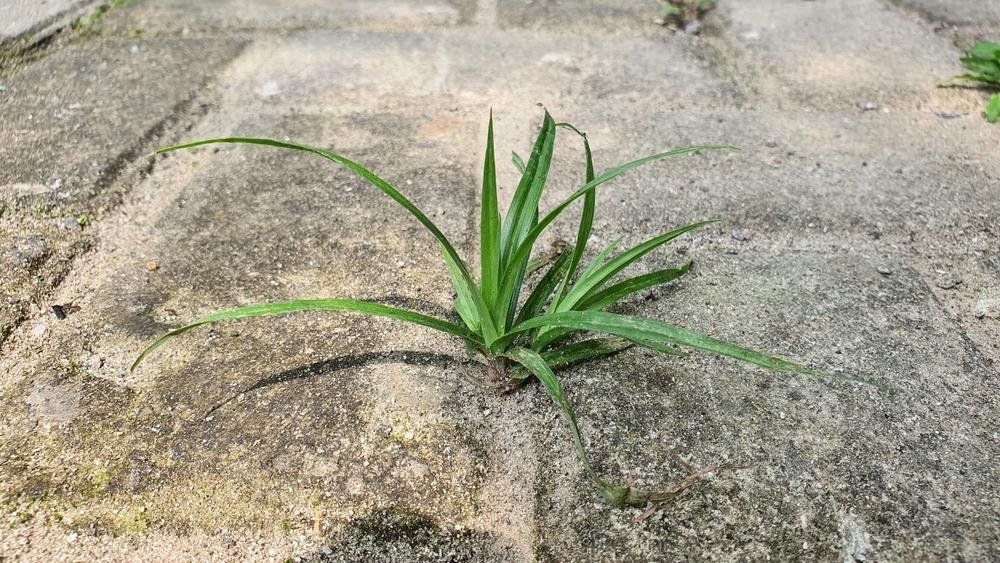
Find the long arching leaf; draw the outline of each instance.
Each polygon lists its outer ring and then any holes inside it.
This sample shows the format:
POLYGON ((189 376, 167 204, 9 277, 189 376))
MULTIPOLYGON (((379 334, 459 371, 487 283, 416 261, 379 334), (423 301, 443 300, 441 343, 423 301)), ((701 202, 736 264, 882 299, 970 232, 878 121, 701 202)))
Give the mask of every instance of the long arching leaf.
POLYGON ((602 184, 628 171, 648 163, 667 157, 693 153, 704 150, 733 150, 737 148, 729 145, 700 145, 675 149, 648 156, 619 166, 605 172, 591 181, 583 185, 570 196, 541 219, 527 235, 507 264, 502 276, 499 303, 509 302, 514 294, 519 278, 517 265, 527 260, 530 255, 534 243, 544 230, 571 204, 578 198, 595 189, 602 184))
POLYGON ((400 309, 366 301, 350 299, 317 299, 313 300, 296 300, 256 305, 215 313, 201 318, 185 326, 170 331, 152 343, 139 355, 130 368, 130 371, 135 369, 147 356, 171 339, 197 327, 214 322, 240 318, 265 316, 305 311, 321 310, 354 312, 387 317, 421 325, 457 336, 480 345, 484 344, 478 335, 455 324, 419 313, 400 309))
POLYGON ((636 489, 626 485, 617 485, 608 482, 597 473, 590 462, 585 449, 577 420, 570 404, 551 368, 543 357, 535 351, 523 348, 514 348, 505 355, 519 363, 532 373, 542 384, 550 398, 560 409, 570 429, 572 439, 579 459, 593 485, 598 488, 604 500, 613 506, 619 507, 628 505, 639 506, 654 501, 664 500, 676 495, 676 491, 649 492, 636 489))
POLYGON ((577 281, 564 299, 560 301, 557 311, 566 311, 574 309, 577 303, 598 292, 603 285, 624 269, 648 253, 662 245, 686 233, 717 221, 704 221, 676 229, 648 240, 618 255, 611 259, 592 275, 577 281))
POLYGON ((511 329, 505 339, 512 339, 519 333, 541 327, 561 327, 610 334, 628 339, 641 345, 645 342, 672 343, 719 354, 778 371, 784 371, 817 377, 838 379, 866 384, 883 390, 887 387, 869 380, 850 376, 817 372, 791 362, 656 320, 642 317, 621 315, 599 311, 569 311, 540 316, 523 322, 511 329))
POLYGON ((555 125, 547 110, 544 115, 543 123, 505 218, 501 235, 501 279, 508 279, 510 291, 503 293, 498 291, 492 311, 500 333, 507 327, 512 325, 528 260, 513 263, 509 260, 511 256, 537 222, 539 201, 546 181, 554 147, 555 135, 555 125))
POLYGON ((309 146, 263 138, 241 137, 230 137, 195 141, 158 149, 155 153, 159 154, 211 144, 223 143, 238 144, 253 144, 300 151, 316 154, 343 166, 356 174, 386 194, 414 216, 422 224, 429 230, 442 246, 456 266, 460 275, 452 277, 457 289, 460 287, 470 295, 480 320, 483 339, 488 343, 493 342, 498 336, 496 324, 464 262, 448 239, 428 217, 398 190, 366 168, 347 158, 327 150, 309 146))
MULTIPOLYGON (((566 294, 586 247, 591 232, 596 205, 596 191, 591 191, 584 195, 584 203, 578 228, 577 238, 571 256, 571 260, 555 298, 556 303, 560 302, 566 294)), ((593 180, 595 176, 592 153, 587 135, 568 123, 561 123, 556 126, 565 127, 575 132, 582 137, 585 155, 585 183, 593 180)))
POLYGON ((594 469, 589 460, 584 447, 579 427, 572 408, 556 377, 541 355, 534 351, 525 348, 517 347, 507 352, 506 356, 521 364, 539 380, 554 403, 560 408, 569 427, 578 456, 592 482, 602 490, 606 487, 604 482, 594 469))
POLYGON ((624 280, 591 295, 579 303, 575 308, 579 310, 585 310, 589 309, 600 310, 620 301, 631 294, 653 287, 667 283, 684 275, 690 270, 692 262, 688 262, 681 267, 659 270, 624 280))

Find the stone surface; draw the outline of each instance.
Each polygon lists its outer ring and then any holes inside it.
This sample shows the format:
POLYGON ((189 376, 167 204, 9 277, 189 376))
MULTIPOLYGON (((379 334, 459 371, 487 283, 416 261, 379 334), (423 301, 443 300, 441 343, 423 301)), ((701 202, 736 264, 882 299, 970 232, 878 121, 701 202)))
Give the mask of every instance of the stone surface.
POLYGON ((167 0, 158 2, 136 2, 126 6, 101 24, 101 28, 122 31, 130 31, 137 28, 147 32, 191 33, 224 29, 245 29, 256 30, 302 28, 353 28, 408 31, 424 28, 449 27, 468 23, 476 12, 475 0, 422 0, 403 2, 388 0, 367 0, 363 2, 312 0, 296 0, 278 3, 265 0, 220 0, 211 2, 193 3, 186 0, 167 0))
POLYGON ((946 0, 892 0, 896 4, 913 10, 934 21, 943 22, 954 25, 981 24, 987 24, 1000 25, 1000 5, 992 2, 950 2, 946 0))
POLYGON ((0 6, 3 12, 3 17, 0 21, 0 45, 19 38, 35 31, 47 25, 60 16, 87 4, 89 0, 4 0, 0 6))
MULTIPOLYGON (((14 327, 30 310, 48 310, 47 297, 68 271, 70 259, 94 245, 92 222, 120 202, 123 187, 115 179, 138 172, 131 162, 150 149, 163 132, 177 126, 185 126, 185 118, 177 118, 192 108, 192 95, 203 87, 214 71, 239 51, 242 41, 104 39, 61 50, 3 80, 4 89, 0 94, 0 113, 6 116, 0 127, 0 201, 0 260, 6 273, 0 281, 0 327, 14 327), (67 139, 77 139, 69 149, 67 139)), ((0 346, 6 335, 0 333, 0 346)))
MULTIPOLYGON (((674 34, 652 23, 656 3, 444 1, 410 2, 195 2, 174 0, 118 6, 87 29, 71 30, 0 75, 0 182, 1 309, 0 396, 0 552, 24 559, 398 560, 581 561, 606 559, 991 560, 1000 558, 997 424, 1000 342, 997 316, 999 129, 981 120, 981 92, 936 89, 935 82, 959 71, 954 35, 926 14, 960 4, 902 2, 724 2, 706 17, 701 35, 674 34), (630 245, 688 221, 723 219, 647 256, 634 273, 694 261, 692 273, 670 286, 636 295, 619 310, 656 317, 832 372, 865 376, 893 388, 894 395, 842 381, 786 376, 703 354, 673 359, 634 350, 559 373, 595 463, 609 479, 648 488, 668 487, 699 468, 720 464, 746 466, 714 473, 659 511, 605 507, 582 473, 560 415, 537 384, 503 397, 476 387, 461 343, 420 327, 350 314, 314 313, 227 322, 191 331, 162 348, 133 374, 127 367, 153 337, 209 312, 263 301, 320 297, 370 298, 453 320, 451 288, 434 240, 402 209, 354 176, 317 156, 262 147, 210 146, 148 160, 142 154, 183 139, 233 135, 267 136, 330 147, 369 167, 411 197, 476 264, 479 176, 488 110, 494 108, 501 199, 509 198, 518 179, 509 152, 528 154, 539 118, 538 102, 589 133, 598 170, 659 150, 692 143, 732 143, 740 152, 705 152, 639 168, 601 188, 591 247, 622 237, 630 245)), ((545 206, 556 204, 583 180, 579 138, 561 129, 545 206)), ((575 236, 574 210, 545 233, 542 244, 575 236)))
POLYGON ((537 30, 610 34, 615 35, 621 34, 659 36, 664 36, 664 31, 655 25, 651 25, 659 14, 658 7, 655 3, 641 2, 619 2, 612 0, 597 0, 586 2, 578 2, 571 0, 538 0, 530 2, 497 2, 497 23, 502 27, 510 29, 532 29, 537 30))
POLYGON ((991 459, 999 455, 992 422, 998 414, 995 371, 938 305, 924 282, 911 270, 898 271, 891 277, 881 277, 870 263, 852 254, 748 249, 733 257, 693 245, 696 273, 653 301, 636 301, 624 309, 651 315, 761 349, 773 350, 819 370, 872 377, 897 389, 892 396, 854 385, 782 376, 700 355, 678 361, 635 350, 567 373, 563 380, 605 473, 652 490, 682 479, 687 473, 667 452, 669 447, 694 467, 733 463, 748 468, 723 472, 637 527, 629 521, 636 515, 576 502, 587 486, 579 472, 562 428, 553 426, 541 431, 548 436, 540 466, 547 468, 537 509, 542 533, 539 551, 549 557, 598 558, 607 553, 645 553, 675 560, 695 551, 705 558, 800 560, 909 559, 916 557, 990 559, 998 534, 995 521, 974 517, 1000 511, 991 459), (614 373, 629 373, 627 378, 607 377, 614 373))
MULTIPOLYGON (((744 56, 750 64, 734 70, 753 82, 764 100, 782 109, 804 108, 848 113, 860 103, 873 102, 882 111, 918 110, 934 113, 954 108, 955 100, 949 91, 933 87, 942 80, 962 71, 948 38, 936 36, 919 23, 903 18, 897 9, 877 0, 848 0, 841 2, 792 2, 784 0, 763 0, 758 2, 732 2, 721 5, 719 16, 729 19, 725 34, 720 37, 724 50, 734 49, 744 56)), ((963 110, 979 112, 975 103, 967 102, 963 110)))

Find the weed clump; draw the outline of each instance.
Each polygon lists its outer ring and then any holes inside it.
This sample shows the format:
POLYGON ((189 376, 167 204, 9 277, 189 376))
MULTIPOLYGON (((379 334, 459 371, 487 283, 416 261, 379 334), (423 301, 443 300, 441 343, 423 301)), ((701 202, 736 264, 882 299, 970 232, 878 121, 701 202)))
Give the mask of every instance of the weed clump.
POLYGON ((622 251, 618 240, 599 251, 587 264, 583 261, 596 209, 598 187, 630 170, 661 159, 703 152, 734 149, 727 145, 701 145, 678 148, 641 158, 596 174, 588 137, 568 123, 557 123, 547 111, 527 162, 515 153, 511 157, 521 176, 506 215, 502 217, 498 202, 492 114, 489 121, 482 178, 480 222, 480 268, 478 280, 443 232, 408 197, 363 166, 330 150, 270 139, 237 137, 202 140, 159 149, 159 154, 221 142, 269 146, 314 154, 346 168, 394 200, 428 230, 437 241, 456 294, 453 306, 458 318, 448 320, 364 300, 341 298, 286 301, 248 306, 211 314, 171 331, 150 344, 133 363, 133 371, 148 355, 171 339, 200 326, 231 319, 316 310, 352 312, 393 318, 438 330, 461 339, 482 368, 482 386, 508 393, 531 381, 538 381, 565 418, 577 453, 586 473, 606 501, 616 506, 637 505, 668 499, 682 490, 644 491, 606 480, 589 461, 574 412, 554 372, 558 369, 636 346, 673 356, 686 354, 678 346, 727 356, 774 370, 876 384, 850 376, 822 374, 785 360, 650 318, 610 313, 606 309, 634 294, 680 278, 690 270, 691 262, 616 281, 621 273, 650 252, 686 234, 716 221, 702 221, 671 230, 622 251), (584 184, 544 215, 538 207, 547 182, 557 131, 570 130, 582 139, 586 165, 584 184), (532 253, 540 236, 566 209, 582 199, 582 210, 575 240, 533 259, 532 253))
MULTIPOLYGON (((974 83, 974 87, 987 88, 995 90, 1000 89, 1000 43, 982 41, 971 47, 964 57, 959 60, 970 72, 952 77, 952 80, 961 80, 974 83)), ((1000 116, 1000 91, 992 95, 988 100, 985 107, 985 118, 990 123, 996 123, 1000 116)), ((958 87, 958 84, 941 84, 945 87, 958 87)))
POLYGON ((715 0, 666 0, 661 3, 659 17, 655 20, 658 24, 675 31, 680 30, 694 34, 700 33, 701 25, 700 20, 704 14, 714 9, 716 5, 715 0))

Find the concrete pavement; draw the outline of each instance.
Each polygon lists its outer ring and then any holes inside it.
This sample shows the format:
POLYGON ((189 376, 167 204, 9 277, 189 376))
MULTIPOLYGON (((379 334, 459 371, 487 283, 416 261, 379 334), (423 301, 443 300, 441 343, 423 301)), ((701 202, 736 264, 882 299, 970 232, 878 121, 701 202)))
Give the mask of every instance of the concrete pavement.
MULTIPOLYGON (((37 47, 12 55, 0 74, 0 293, 0 509, 0 551, 29 559, 122 558, 523 560, 664 559, 994 559, 1000 544, 997 427, 1000 348, 1000 188, 999 129, 980 118, 984 93, 934 87, 961 68, 959 42, 1000 36, 998 14, 938 0, 815 2, 772 0, 719 2, 700 36, 675 35, 653 24, 655 2, 492 1, 205 3, 176 0, 118 5, 85 29, 64 29, 37 47), (516 181, 509 151, 528 152, 539 117, 536 101, 590 133, 599 170, 663 148, 701 142, 733 143, 741 152, 696 155, 639 169, 602 190, 592 247, 624 235, 627 244, 693 220, 717 216, 725 221, 650 256, 636 271, 694 260, 695 271, 680 283, 629 303, 626 308, 824 369, 863 374, 895 388, 892 397, 851 385, 777 375, 714 357, 663 358, 635 350, 561 373, 595 460, 607 475, 655 489, 686 476, 671 450, 696 467, 732 462, 749 469, 720 473, 650 518, 600 505, 578 465, 558 413, 536 386, 499 398, 468 384, 461 345, 418 327, 348 315, 309 314, 229 323, 191 332, 131 375, 126 368, 146 342, 165 331, 213 310, 281 298, 339 296, 375 299, 445 316, 452 292, 432 239, 394 203, 324 160, 256 147, 211 147, 152 160, 142 155, 182 139, 247 134, 330 146, 373 169, 413 198, 471 259, 476 253, 479 178, 487 111, 495 110, 501 187, 508 198, 516 181), (80 310, 57 320, 50 305, 71 303, 80 310)), ((583 159, 576 138, 561 136, 546 206, 579 185, 583 159)), ((556 224, 549 238, 574 236, 570 220, 556 224)))

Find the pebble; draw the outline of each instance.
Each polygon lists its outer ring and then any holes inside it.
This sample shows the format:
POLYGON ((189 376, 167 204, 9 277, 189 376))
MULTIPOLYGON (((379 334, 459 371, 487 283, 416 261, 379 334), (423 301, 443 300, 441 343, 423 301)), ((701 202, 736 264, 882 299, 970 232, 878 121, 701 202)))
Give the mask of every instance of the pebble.
POLYGON ((743 241, 747 241, 752 240, 753 234, 750 230, 746 229, 734 229, 731 233, 731 237, 735 240, 743 242, 743 241))
POLYGON ((864 111, 872 111, 877 109, 877 105, 871 101, 861 101, 856 104, 858 108, 864 111))
POLYGON ((485 416, 489 416, 492 414, 492 410, 488 408, 487 408, 483 410, 482 413, 485 416))
POLYGON ((146 269, 151 272, 156 271, 159 269, 159 265, 157 261, 151 260, 146 263, 146 269))
POLYGON ((769 148, 776 148, 778 145, 777 141, 773 140, 770 140, 766 141, 765 146, 769 148))
POLYGON ((83 229, 75 217, 64 217, 57 220, 56 224, 58 228, 67 230, 76 231, 80 231, 83 229))
POLYGON ((96 354, 89 357, 87 361, 87 366, 93 370, 97 370, 101 368, 104 363, 104 359, 96 354))
POLYGON ((883 264, 884 265, 879 265, 877 268, 878 273, 882 274, 887 276, 892 274, 893 272, 892 268, 890 266, 883 264))
POLYGON ((973 306, 973 312, 976 318, 1000 318, 1000 288, 985 289, 977 298, 973 306))
POLYGON ((701 30, 701 23, 697 20, 693 20, 684 25, 684 32, 691 34, 699 34, 701 30))
POLYGON ((46 253, 46 244, 43 238, 37 235, 32 235, 24 240, 23 242, 19 243, 13 256, 12 261, 15 266, 23 266, 41 258, 46 253))
POLYGON ((938 288, 946 290, 953 289, 958 285, 962 283, 961 280, 957 280, 950 278, 940 278, 936 281, 936 285, 938 288))

